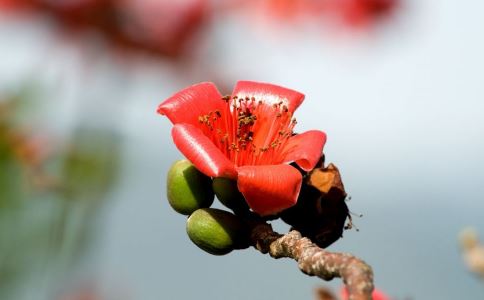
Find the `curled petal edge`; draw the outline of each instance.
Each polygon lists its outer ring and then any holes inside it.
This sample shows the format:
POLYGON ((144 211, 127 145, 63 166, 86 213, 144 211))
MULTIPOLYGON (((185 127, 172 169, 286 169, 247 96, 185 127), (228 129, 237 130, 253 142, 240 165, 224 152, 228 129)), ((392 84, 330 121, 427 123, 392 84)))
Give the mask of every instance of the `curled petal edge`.
POLYGON ((280 165, 242 166, 237 168, 238 176, 237 184, 240 191, 243 195, 251 209, 258 214, 262 216, 275 214, 296 204, 301 187, 302 179, 302 175, 292 166, 282 164, 280 165))
POLYGON ((282 151, 283 159, 284 163, 294 162, 305 171, 310 171, 316 166, 321 156, 327 138, 324 132, 317 130, 312 130, 299 134, 295 135, 290 138, 282 151))
POLYGON ((270 104, 277 103, 283 101, 287 106, 289 111, 292 113, 297 109, 304 100, 305 95, 297 91, 276 85, 267 83, 256 82, 252 81, 238 81, 234 89, 232 94, 242 98, 249 97, 249 98, 254 97, 258 100, 268 101, 270 104))
POLYGON ((225 106, 222 100, 221 101, 222 96, 214 84, 210 82, 204 82, 193 85, 182 90, 167 99, 160 104, 157 109, 157 112, 162 115, 166 115, 170 121, 174 124, 184 123, 191 124, 195 126, 199 125, 198 121, 198 117, 206 114, 211 111, 220 110, 225 106))
POLYGON ((194 126, 189 124, 176 124, 172 130, 172 137, 177 148, 184 154, 186 158, 192 162, 197 169, 206 175, 212 177, 224 177, 232 179, 237 179, 237 172, 234 165, 213 143, 208 137, 203 134, 201 130, 194 126))

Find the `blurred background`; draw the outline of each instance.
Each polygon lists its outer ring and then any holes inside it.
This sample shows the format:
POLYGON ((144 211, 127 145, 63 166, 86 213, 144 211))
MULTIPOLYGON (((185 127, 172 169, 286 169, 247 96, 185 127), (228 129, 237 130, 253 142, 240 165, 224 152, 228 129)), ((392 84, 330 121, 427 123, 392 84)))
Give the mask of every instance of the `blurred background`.
MULTIPOLYGON (((484 285, 464 267, 456 235, 466 226, 472 226, 484 234, 484 109, 483 60, 484 46, 484 3, 478 1, 424 0, 269 0, 265 1, 151 0, 0 0, 0 299, 97 300, 184 299, 314 299, 314 289, 323 285, 339 289, 340 280, 324 283, 299 272, 293 260, 275 260, 250 249, 215 258, 194 246, 185 234, 185 219, 170 208, 165 195, 166 172, 173 161, 182 157, 171 141, 169 121, 155 113, 158 103, 182 88, 201 81, 214 81, 223 93, 229 93, 238 79, 272 82, 306 93, 306 101, 297 112, 298 130, 321 129, 327 133, 326 158, 338 166, 352 200, 348 202, 351 211, 364 216, 353 221, 360 231, 350 230, 328 250, 350 252, 366 260, 374 268, 376 285, 395 299, 484 299, 484 285)), ((288 227, 274 221, 275 229, 286 232, 288 227)))

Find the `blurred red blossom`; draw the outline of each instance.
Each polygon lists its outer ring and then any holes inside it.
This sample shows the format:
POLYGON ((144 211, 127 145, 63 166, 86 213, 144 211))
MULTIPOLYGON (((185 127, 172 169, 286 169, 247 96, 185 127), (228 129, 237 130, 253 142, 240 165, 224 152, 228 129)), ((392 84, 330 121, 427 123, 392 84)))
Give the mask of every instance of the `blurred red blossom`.
MULTIPOLYGON (((390 300, 390 298, 381 291, 375 288, 372 294, 372 296, 373 300, 390 300)), ((341 299, 343 300, 347 300, 349 299, 348 292, 346 288, 347 287, 342 287, 341 290, 341 299)))
POLYGON ((23 12, 24 13, 44 13, 56 20, 63 30, 75 31, 89 29, 98 32, 114 45, 127 49, 141 49, 155 54, 173 57, 178 56, 188 49, 187 44, 194 34, 202 28, 208 17, 209 5, 208 0, 185 0, 181 1, 159 0, 69 0, 65 1, 43 0, 0 0, 0 10, 8 14, 23 12))
POLYGON ((365 28, 372 25, 379 20, 387 17, 391 17, 395 10, 399 5, 399 0, 325 0, 328 13, 335 17, 336 19, 349 26, 354 27, 361 27, 365 28))
POLYGON ((260 1, 256 0, 250 1, 241 1, 235 0, 235 8, 245 7, 249 9, 250 13, 267 20, 267 16, 282 22, 307 21, 307 20, 316 21, 328 21, 352 28, 367 28, 373 25, 381 19, 391 17, 400 4, 400 0, 296 0, 274 0, 260 1))

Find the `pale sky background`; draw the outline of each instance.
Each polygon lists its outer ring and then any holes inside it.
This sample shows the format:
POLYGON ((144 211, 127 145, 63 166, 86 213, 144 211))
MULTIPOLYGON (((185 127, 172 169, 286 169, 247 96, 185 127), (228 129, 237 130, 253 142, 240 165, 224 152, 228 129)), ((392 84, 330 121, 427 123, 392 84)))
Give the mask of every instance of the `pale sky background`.
MULTIPOLYGON (((237 251, 222 257, 215 257, 201 251, 191 243, 185 233, 185 217, 177 214, 169 207, 165 197, 165 174, 173 161, 181 157, 171 140, 169 120, 154 114, 158 103, 183 87, 199 81, 214 80, 211 74, 205 76, 204 68, 208 63, 216 67, 231 85, 240 79, 273 82, 306 93, 306 100, 297 112, 299 131, 315 128, 326 131, 328 140, 325 151, 328 162, 333 162, 340 168, 347 191, 351 194, 350 210, 365 216, 354 221, 361 232, 351 231, 328 249, 354 253, 373 266, 377 286, 397 299, 484 299, 484 285, 465 270, 459 251, 456 235, 467 225, 475 226, 484 238, 484 122, 484 1, 429 1, 407 1, 407 8, 396 22, 365 37, 352 38, 314 30, 286 30, 286 35, 270 36, 270 32, 242 22, 219 18, 213 26, 214 33, 203 55, 211 59, 197 64, 194 72, 183 74, 167 63, 145 65, 134 70, 114 65, 105 57, 96 57, 87 67, 74 47, 62 46, 45 28, 0 21, 0 88, 11 86, 26 76, 38 75, 45 84, 58 90, 55 97, 63 99, 60 104, 51 99, 49 108, 38 114, 48 118, 47 124, 61 134, 67 133, 79 100, 84 102, 92 122, 112 122, 123 136, 123 170, 120 181, 103 213, 95 245, 86 259, 72 277, 93 279, 101 283, 107 294, 125 291, 125 299, 141 300, 170 299, 313 299, 313 289, 323 282, 300 273, 292 260, 275 260, 252 249, 237 251)), ((38 299, 43 289, 26 289, 24 299, 38 299)), ((333 280, 329 285, 339 288, 341 281, 333 280)), ((279 230, 287 228, 276 223, 279 230)))

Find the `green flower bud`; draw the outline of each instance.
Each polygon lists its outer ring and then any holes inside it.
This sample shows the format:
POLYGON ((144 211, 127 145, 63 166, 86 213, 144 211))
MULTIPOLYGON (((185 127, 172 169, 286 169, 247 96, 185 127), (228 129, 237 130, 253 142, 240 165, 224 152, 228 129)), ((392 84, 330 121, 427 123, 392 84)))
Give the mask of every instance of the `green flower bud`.
POLYGON ((214 200, 214 194, 211 188, 211 179, 199 171, 187 160, 181 160, 174 163, 168 172, 167 181, 167 196, 169 203, 174 210, 181 214, 189 215, 200 208, 210 207, 214 200))
POLYGON ((225 255, 235 249, 248 248, 248 232, 244 223, 236 216, 229 212, 218 209, 208 208, 204 208, 196 211, 188 217, 186 230, 191 241, 201 249, 213 255, 225 255))
POLYGON ((248 205, 245 200, 243 196, 238 189, 236 182, 227 178, 218 177, 220 178, 214 178, 212 185, 215 194, 222 204, 236 212, 248 211, 249 209, 248 205))

